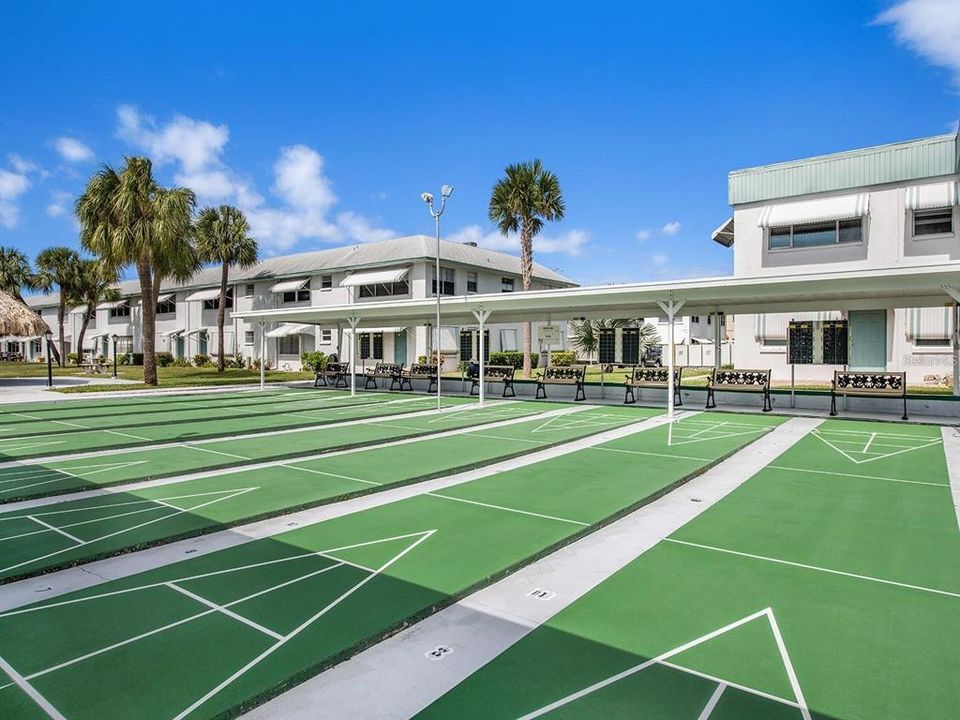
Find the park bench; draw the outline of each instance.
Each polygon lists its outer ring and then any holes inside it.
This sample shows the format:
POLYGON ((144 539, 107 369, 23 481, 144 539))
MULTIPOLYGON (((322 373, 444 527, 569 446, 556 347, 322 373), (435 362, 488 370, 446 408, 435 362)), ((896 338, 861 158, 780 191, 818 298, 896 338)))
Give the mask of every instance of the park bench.
POLYGON ((902 419, 907 421, 906 372, 852 372, 836 370, 831 388, 831 405, 830 416, 837 416, 836 399, 837 395, 848 395, 872 397, 886 397, 902 399, 903 407, 902 419))
POLYGON ((402 386, 402 381, 403 369, 402 364, 378 362, 374 368, 367 368, 365 371, 365 389, 377 389, 377 379, 391 379, 390 391, 402 386))
POLYGON ((400 389, 412 390, 412 379, 424 379, 428 380, 428 393, 433 392, 436 388, 438 380, 438 366, 424 363, 413 363, 410 368, 402 373, 401 380, 400 389))
POLYGON ((763 399, 763 412, 772 412, 772 405, 770 395, 770 382, 771 370, 713 370, 707 386, 707 396, 706 409, 716 408, 715 391, 727 391, 744 392, 761 394, 763 399))
POLYGON ((536 399, 547 399, 545 384, 576 385, 575 401, 585 400, 584 383, 586 365, 573 365, 571 366, 555 366, 547 367, 537 374, 536 399))
POLYGON ((347 387, 349 383, 347 379, 349 368, 348 363, 338 362, 327 362, 324 368, 316 371, 314 387, 335 387, 333 388, 347 387))
MULTIPOLYGON (((503 388, 502 397, 515 397, 514 384, 514 379, 516 368, 511 365, 486 365, 484 368, 484 382, 503 382, 503 388), (510 395, 506 394, 509 389, 510 395)), ((479 368, 477 368, 477 375, 467 375, 472 382, 470 396, 479 394, 480 381, 479 374, 479 368)))
MULTIPOLYGON (((669 368, 637 366, 625 378, 625 404, 631 404, 636 402, 634 390, 638 391, 643 388, 660 388, 665 389, 669 388, 669 368)), ((682 403, 680 388, 680 381, 683 367, 674 369, 674 405, 680 407, 682 403)))

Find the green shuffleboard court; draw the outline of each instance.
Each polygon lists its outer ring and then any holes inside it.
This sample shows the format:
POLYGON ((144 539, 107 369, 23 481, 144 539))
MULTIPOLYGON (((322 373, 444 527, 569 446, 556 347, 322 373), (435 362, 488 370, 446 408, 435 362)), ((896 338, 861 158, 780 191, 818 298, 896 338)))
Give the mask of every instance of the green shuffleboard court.
POLYGON ((534 631, 423 711, 417 718, 571 718, 705 720, 954 720, 960 716, 960 536, 953 504, 940 428, 828 420, 724 499, 534 631))
POLYGON ((17 463, 0 469, 0 503, 115 484, 235 466, 281 458, 288 458, 434 432, 471 424, 481 416, 491 419, 532 415, 564 404, 493 402, 481 409, 476 402, 461 398, 444 398, 444 412, 437 416, 430 412, 436 409, 436 398, 420 396, 396 404, 391 400, 354 407, 338 407, 336 411, 324 411, 332 419, 310 427, 277 432, 251 433, 238 438, 218 438, 145 447, 94 451, 69 458, 17 463), (415 412, 428 414, 414 418, 402 417, 415 412), (342 426, 333 423, 371 420, 342 426))
POLYGON ((577 407, 562 415, 549 406, 537 406, 545 412, 528 421, 514 410, 518 405, 505 405, 423 420, 440 432, 451 429, 452 420, 470 421, 467 432, 442 437, 422 436, 402 445, 368 446, 311 461, 291 460, 267 467, 227 471, 208 477, 80 499, 69 499, 33 508, 0 512, 0 582, 127 550, 207 532, 277 514, 481 466, 637 422, 659 414, 653 409, 577 407))
MULTIPOLYGON (((0 681, 0 716, 110 720, 143 716, 180 719, 225 716, 272 696, 410 623, 671 489, 781 423, 780 417, 724 415, 722 419, 702 415, 639 432, 609 443, 258 540, 0 614, 0 667, 9 680, 0 681)), ((367 468, 351 467, 356 479, 380 482, 388 471, 376 462, 367 468)))

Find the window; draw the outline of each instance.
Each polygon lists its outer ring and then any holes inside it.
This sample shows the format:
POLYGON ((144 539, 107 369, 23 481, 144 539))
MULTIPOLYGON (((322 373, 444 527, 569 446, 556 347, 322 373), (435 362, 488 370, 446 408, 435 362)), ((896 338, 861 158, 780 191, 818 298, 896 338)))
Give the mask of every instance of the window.
POLYGON ((332 341, 332 331, 329 329, 322 329, 320 335, 320 342, 323 344, 330 344, 332 341))
POLYGON ((615 332, 613 328, 600 329, 599 341, 598 361, 603 364, 607 364, 615 362, 615 332))
MULTIPOLYGON (((203 310, 217 310, 219 305, 219 296, 218 298, 203 301, 203 310)), ((233 288, 228 286, 225 299, 225 308, 229 309, 233 307, 233 288)))
POLYGON ((255 294, 255 286, 252 282, 245 285, 244 293, 244 297, 253 297, 255 294))
POLYGON ((125 304, 110 308, 109 313, 109 318, 123 318, 130 317, 131 311, 129 304, 123 303, 125 304))
POLYGON ((473 331, 467 330, 461 330, 460 334, 459 351, 460 361, 468 361, 474 359, 473 331))
POLYGON ((475 272, 467 272, 467 293, 476 293, 478 290, 478 274, 475 272))
POLYGON ((639 363, 639 328, 624 328, 622 332, 622 363, 634 365, 639 363))
POLYGON ((696 315, 694 315, 690 317, 691 322, 694 323, 699 323, 700 321, 700 316, 696 315))
POLYGON ((278 353, 281 355, 300 355, 300 335, 290 335, 278 338, 278 353))
POLYGON ((772 227, 769 231, 768 247, 772 250, 778 249, 818 247, 842 244, 861 243, 863 238, 862 228, 863 224, 862 219, 855 219, 801 224, 782 227, 772 227))
POLYGON ((409 282, 405 279, 401 281, 390 283, 380 283, 373 285, 363 285, 359 287, 359 297, 363 298, 376 297, 383 297, 409 294, 409 282))
POLYGON ((35 356, 43 353, 42 345, 42 341, 39 339, 35 339, 30 342, 31 348, 31 354, 35 356))
MULTIPOLYGON (((454 269, 440 267, 441 295, 455 295, 455 273, 454 269)), ((432 286, 432 294, 437 295, 437 286, 435 278, 435 268, 434 271, 434 280, 432 286)))
POLYGON ((913 214, 913 236, 919 236, 949 234, 953 233, 952 209, 948 208, 923 211, 915 211, 913 214))
POLYGON ((156 306, 156 315, 167 314, 172 314, 176 313, 176 300, 172 297, 162 302, 159 302, 156 306))
POLYGON ((500 331, 501 347, 501 351, 506 352, 515 351, 519 350, 517 335, 517 331, 514 327, 513 329, 503 329, 500 331))
POLYGON ((948 338, 916 338, 913 344, 917 347, 937 347, 950 348, 951 344, 951 340, 948 338))
POLYGON ((505 277, 501 279, 501 291, 505 293, 514 292, 514 279, 505 277))
POLYGON ((321 291, 332 290, 333 275, 322 275, 321 278, 321 282, 320 287, 321 291))
POLYGON ((255 335, 254 331, 245 331, 244 336, 244 340, 246 345, 250 345, 252 346, 255 342, 255 335))
POLYGON ((287 291, 282 294, 282 303, 287 304, 303 302, 309 302, 311 298, 310 291, 309 289, 302 289, 294 291, 287 291))
POLYGON ((377 333, 362 333, 359 335, 360 351, 360 359, 383 359, 383 333, 377 333))

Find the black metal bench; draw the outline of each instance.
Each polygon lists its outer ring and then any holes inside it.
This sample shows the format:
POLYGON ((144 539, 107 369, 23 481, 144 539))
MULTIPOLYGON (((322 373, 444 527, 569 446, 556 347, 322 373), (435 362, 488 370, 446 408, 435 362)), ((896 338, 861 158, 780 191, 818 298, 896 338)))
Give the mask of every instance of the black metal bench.
POLYGON ((728 391, 757 393, 763 396, 763 412, 772 412, 772 405, 770 395, 770 382, 771 370, 713 370, 707 386, 707 396, 706 409, 716 408, 715 391, 728 391))
POLYGON ((545 385, 549 384, 576 385, 575 401, 585 400, 584 383, 586 366, 582 365, 574 365, 572 366, 554 366, 545 368, 537 374, 536 399, 547 399, 545 385))
MULTIPOLYGON (((484 368, 484 382, 503 382, 503 388, 502 397, 515 397, 514 384, 514 379, 516 368, 511 365, 486 365, 484 368), (506 394, 509 389, 510 395, 506 394)), ((472 382, 470 395, 478 395, 480 386, 479 369, 477 367, 477 375, 467 375, 472 382)))
POLYGON ((436 388, 438 380, 438 369, 437 365, 421 363, 414 363, 406 370, 401 373, 400 390, 412 390, 412 379, 424 379, 428 380, 428 393, 433 392, 436 388))
POLYGON ((402 387, 403 368, 401 364, 377 362, 374 368, 367 368, 365 371, 365 389, 377 389, 377 379, 391 379, 390 391, 402 387))
POLYGON ((327 362, 324 368, 316 371, 314 387, 332 387, 336 388, 345 387, 349 385, 347 378, 349 370, 349 363, 335 362, 327 362))
POLYGON ((837 416, 836 399, 837 395, 851 395, 858 396, 902 398, 903 412, 902 419, 907 421, 906 372, 850 372, 837 370, 835 373, 831 388, 831 405, 830 416, 837 416))
MULTIPOLYGON (((636 402, 634 391, 644 388, 656 388, 669 389, 669 368, 637 366, 632 369, 631 374, 627 375, 625 381, 625 404, 631 404, 636 402)), ((682 406, 682 400, 680 390, 680 381, 683 367, 674 368, 674 383, 673 387, 674 397, 674 406, 682 406)))

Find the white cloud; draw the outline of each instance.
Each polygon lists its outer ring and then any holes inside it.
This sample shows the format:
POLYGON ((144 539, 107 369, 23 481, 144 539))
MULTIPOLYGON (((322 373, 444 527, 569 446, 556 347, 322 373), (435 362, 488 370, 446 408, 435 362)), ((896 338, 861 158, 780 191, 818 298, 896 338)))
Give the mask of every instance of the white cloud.
POLYGON ((640 243, 645 242, 649 240, 652 236, 652 231, 648 229, 645 229, 636 231, 636 238, 640 243))
POLYGON ((664 253, 656 253, 651 256, 652 263, 656 268, 661 269, 665 268, 669 261, 668 255, 664 253))
MULTIPOLYGON (((479 225, 470 225, 446 236, 447 240, 464 243, 471 242, 486 248, 515 254, 519 253, 519 239, 517 235, 513 234, 505 236, 497 231, 486 231, 479 225)), ((534 253, 578 255, 589 241, 590 236, 587 231, 580 229, 574 229, 557 236, 539 235, 534 238, 534 253)))
POLYGON ((59 137, 54 142, 54 146, 56 150, 64 160, 71 163, 82 162, 86 162, 92 160, 95 156, 92 150, 85 144, 75 139, 68 137, 59 137))
POLYGON ((15 153, 10 153, 7 157, 8 161, 10 164, 18 174, 25 175, 29 173, 39 171, 39 167, 31 161, 15 153))
POLYGON ((953 0, 906 0, 890 8, 876 18, 875 23, 893 25, 894 34, 898 42, 906 46, 931 64, 946 68, 952 72, 955 83, 960 84, 960 9, 953 0))
POLYGON ((338 213, 336 220, 338 226, 346 236, 354 239, 361 243, 382 241, 397 237, 397 233, 390 229, 373 227, 369 221, 361 215, 348 211, 338 213))
POLYGON ((661 233, 668 236, 674 236, 680 231, 681 227, 681 223, 678 221, 672 221, 665 224, 661 229, 661 233))
POLYGON ((229 137, 229 128, 225 125, 216 126, 206 121, 200 121, 181 115, 176 115, 172 121, 160 126, 152 116, 141 114, 135 106, 121 105, 118 109, 118 136, 144 151, 158 164, 177 162, 187 176, 207 171, 222 164, 221 155, 229 137))
POLYGON ((19 222, 19 209, 18 198, 32 185, 26 174, 0 169, 0 225, 11 229, 19 222))
POLYGON ((51 217, 58 217, 64 214, 68 211, 68 204, 72 197, 70 193, 62 191, 53 191, 51 194, 51 202, 47 205, 46 210, 47 215, 51 217))

